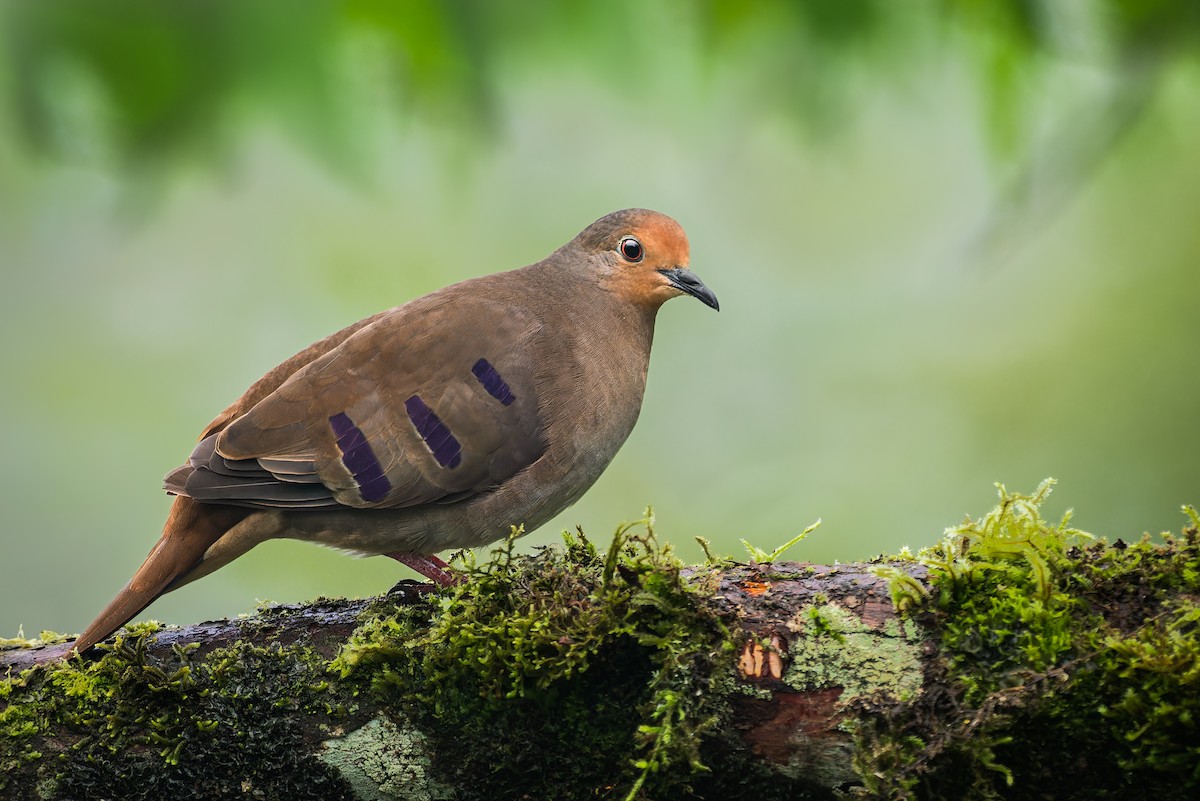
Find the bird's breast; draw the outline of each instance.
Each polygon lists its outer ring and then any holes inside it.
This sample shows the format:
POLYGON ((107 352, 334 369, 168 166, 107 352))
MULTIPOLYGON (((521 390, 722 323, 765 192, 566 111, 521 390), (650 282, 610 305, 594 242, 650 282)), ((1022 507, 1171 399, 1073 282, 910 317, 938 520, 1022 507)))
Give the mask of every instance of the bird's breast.
POLYGON ((588 487, 612 459, 631 432, 639 416, 646 383, 650 343, 648 337, 593 336, 578 339, 571 350, 567 369, 560 369, 547 380, 559 382, 553 391, 541 395, 550 400, 543 419, 547 426, 548 453, 570 471, 580 471, 588 487))

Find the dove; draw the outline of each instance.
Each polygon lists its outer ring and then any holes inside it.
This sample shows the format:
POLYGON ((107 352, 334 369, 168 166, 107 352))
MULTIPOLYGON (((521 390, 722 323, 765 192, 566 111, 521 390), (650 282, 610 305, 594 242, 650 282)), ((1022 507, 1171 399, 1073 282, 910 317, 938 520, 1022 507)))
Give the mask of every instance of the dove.
POLYGON ((626 209, 602 217, 545 259, 527 266, 458 283, 360 321, 313 344, 268 372, 206 427, 185 464, 165 476, 165 490, 175 496, 161 536, 139 569, 73 644, 80 654, 116 631, 158 597, 206 575, 269 539, 289 537, 364 555, 389 555, 441 585, 454 581, 437 552, 483 546, 507 536, 514 525, 532 531, 578 500, 603 472, 632 431, 641 408, 657 312, 665 301, 686 294, 719 311, 717 296, 689 269, 689 243, 682 227, 671 217, 644 209, 626 209))

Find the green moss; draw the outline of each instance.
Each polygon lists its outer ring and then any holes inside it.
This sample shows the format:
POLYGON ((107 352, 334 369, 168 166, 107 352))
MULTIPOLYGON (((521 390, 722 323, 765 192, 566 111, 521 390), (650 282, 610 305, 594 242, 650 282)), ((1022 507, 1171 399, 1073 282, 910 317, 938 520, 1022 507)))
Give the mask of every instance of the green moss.
MULTIPOLYGON (((65 798, 389 798, 416 799, 465 798, 673 798, 692 791, 694 797, 794 799, 801 784, 752 760, 738 736, 723 728, 731 698, 744 688, 735 676, 731 634, 713 604, 707 572, 684 574, 677 559, 655 540, 651 519, 619 529, 608 552, 601 552, 581 534, 565 536, 565 548, 548 548, 527 557, 515 554, 510 539, 486 565, 462 554, 464 582, 413 602, 381 597, 362 617, 360 627, 331 666, 319 655, 300 647, 263 649, 240 645, 201 654, 193 645, 160 657, 146 648, 157 624, 135 626, 98 660, 76 660, 34 670, 0 686, 0 750, 7 795, 65 798), (369 722, 351 711, 364 693, 380 716, 369 722), (296 724, 299 717, 315 716, 325 724, 319 742, 311 738, 316 726, 296 724), (50 732, 67 737, 67 744, 46 742, 50 732), (706 763, 722 765, 719 775, 707 771, 706 763)), ((267 625, 260 617, 245 622, 248 631, 267 625)))
POLYGON ((887 798, 1040 798, 1052 786, 1057 798, 1103 798, 1151 797, 1170 799, 1194 798, 1200 787, 1200 614, 1194 598, 1200 590, 1200 543, 1194 511, 1182 537, 1165 536, 1161 546, 1146 538, 1134 545, 1091 543, 1090 536, 1069 527, 1069 518, 1050 525, 1039 513, 1053 482, 1047 481, 1030 496, 1000 490, 1000 504, 984 518, 950 529, 942 543, 921 552, 918 559, 930 568, 929 592, 907 578, 895 577, 892 595, 898 606, 940 634, 940 652, 926 663, 926 686, 947 686, 949 692, 890 710, 868 710, 860 734, 858 769, 872 793, 887 798))
MULTIPOLYGON (((761 564, 772 564, 778 561, 784 553, 805 539, 821 525, 822 521, 819 519, 798 534, 786 542, 769 552, 759 548, 745 539, 739 540, 754 563, 761 564)), ((697 537, 710 562, 712 558, 707 540, 697 537)))
POLYGON ((196 646, 178 647, 167 657, 154 656, 145 649, 155 625, 142 625, 121 636, 101 659, 89 661, 81 658, 31 669, 0 685, 0 786, 9 794, 33 793, 48 799, 111 798, 200 798, 329 799, 350 798, 348 785, 329 767, 312 756, 313 745, 305 742, 295 719, 305 714, 334 719, 344 716, 344 702, 325 680, 326 661, 302 647, 262 648, 239 643, 196 658, 196 646), (42 757, 43 745, 49 733, 68 738, 71 747, 54 760, 42 757))
POLYGON ((76 659, 0 682, 0 796, 54 799, 119 798, 448 798, 524 798, 827 798, 851 759, 866 793, 883 798, 1025 798, 1122 797, 1193 798, 1200 786, 1200 543, 1194 511, 1182 537, 1109 546, 1039 515, 1049 485, 1028 496, 1001 491, 1001 505, 979 521, 968 520, 917 557, 929 570, 928 584, 881 564, 905 617, 876 629, 821 593, 791 617, 785 682, 797 690, 840 688, 840 704, 857 721, 854 749, 815 787, 810 766, 770 766, 747 751, 739 731, 724 724, 743 686, 732 672, 734 650, 703 570, 685 579, 678 561, 654 539, 653 527, 622 526, 606 554, 580 535, 565 535, 565 547, 522 556, 507 542, 487 565, 462 555, 464 582, 406 605, 380 598, 332 665, 308 648, 237 645, 201 654, 193 645, 160 657, 146 650, 157 624, 138 625, 98 660, 76 659), (357 696, 369 695, 376 719, 353 713, 357 696))
POLYGON ((347 678, 420 725, 432 739, 438 769, 469 798, 526 797, 585 798, 669 793, 686 785, 695 773, 705 770, 700 755, 702 739, 726 713, 722 694, 712 691, 713 678, 731 667, 729 633, 694 582, 685 581, 670 549, 657 545, 649 518, 642 533, 623 525, 605 555, 582 535, 565 535, 565 550, 547 548, 527 557, 514 554, 512 537, 487 565, 465 560, 466 581, 437 595, 434 609, 381 609, 366 620, 335 664, 347 678))
POLYGON ((69 637, 68 635, 46 630, 40 632, 39 637, 30 639, 25 637, 23 629, 19 627, 17 636, 13 638, 0 637, 0 649, 29 648, 65 642, 69 637))

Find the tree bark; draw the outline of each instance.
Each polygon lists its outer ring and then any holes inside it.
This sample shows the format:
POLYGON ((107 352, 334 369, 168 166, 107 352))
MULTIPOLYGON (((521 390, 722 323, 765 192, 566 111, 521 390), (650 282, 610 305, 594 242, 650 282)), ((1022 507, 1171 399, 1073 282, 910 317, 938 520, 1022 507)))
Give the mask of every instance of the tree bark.
MULTIPOLYGON (((499 786, 495 777, 454 775, 439 766, 428 731, 322 668, 346 643, 365 611, 382 603, 405 605, 426 603, 416 584, 405 582, 383 599, 329 600, 264 608, 252 616, 124 636, 112 656, 132 667, 96 678, 100 663, 90 654, 76 660, 64 679, 53 664, 21 674, 30 664, 70 645, 0 651, 0 674, 11 678, 0 698, 0 758, 6 780, 0 798, 109 798, 123 780, 109 773, 136 777, 150 799, 160 782, 171 787, 172 799, 225 797, 232 786, 248 798, 450 799, 464 797, 522 798, 521 787, 499 786), (194 677, 205 671, 227 682, 229 672, 246 671, 247 681, 236 683, 237 713, 222 710, 188 725, 211 729, 215 752, 205 755, 195 731, 176 732, 169 714, 151 720, 144 734, 130 740, 121 759, 78 758, 82 747, 94 743, 97 727, 122 727, 128 711, 90 719, 72 711, 71 695, 136 693, 152 705, 173 693, 183 708, 207 702, 194 677), (263 739, 286 742, 286 765, 266 765, 279 757, 263 739), (32 713, 42 723, 22 729, 32 713), (212 774, 233 771, 219 782, 212 774)), ((691 797, 752 798, 831 798, 845 794, 900 798, 985 797, 1088 797, 1088 764, 1071 763, 1068 743, 1062 763, 1072 791, 1050 789, 1023 775, 1017 792, 996 753, 1013 747, 1046 748, 1038 731, 1019 731, 1038 697, 1053 697, 1060 707, 1080 658, 1028 673, 972 706, 941 646, 943 620, 927 614, 914 621, 897 615, 888 581, 873 572, 874 565, 778 563, 695 570, 695 580, 708 582, 714 602, 731 626, 729 711, 703 756, 708 768, 689 782, 691 797)), ((930 591, 930 570, 912 561, 892 564, 907 576, 910 594, 930 591)), ((1190 798, 1196 776, 1164 767, 1171 785, 1190 798)), ((596 786, 591 797, 624 798, 628 787, 596 786)), ((614 775, 627 765, 628 753, 612 755, 614 775)))
MULTIPOLYGON (((842 724, 848 716, 845 685, 852 685, 854 697, 921 688, 924 639, 911 625, 907 636, 892 606, 887 581, 869 573, 866 565, 823 566, 783 563, 767 566, 730 568, 720 572, 715 599, 720 607, 738 622, 737 671, 745 686, 739 690, 728 725, 739 734, 748 756, 828 788, 856 783, 849 756, 853 749, 852 736, 842 724), (818 608, 840 617, 822 622, 845 630, 843 642, 829 641, 826 649, 842 650, 849 655, 843 662, 866 670, 854 679, 839 675, 828 659, 822 676, 794 660, 790 650, 804 639, 818 608)), ((164 629, 146 638, 145 657, 168 673, 177 662, 176 648, 196 644, 191 660, 236 643, 267 647, 302 645, 332 659, 353 631, 359 617, 375 599, 352 601, 318 601, 311 604, 274 606, 249 617, 164 629)), ((412 777, 425 774, 429 756, 411 748, 374 773, 354 764, 354 750, 374 760, 377 749, 406 736, 380 710, 363 703, 350 720, 335 722, 320 714, 299 721, 313 754, 338 764, 336 770, 349 777, 359 798, 448 796, 453 788, 428 787, 416 792, 412 777), (409 777, 408 795, 397 795, 396 776, 409 777)), ((18 786, 29 787, 46 755, 66 754, 81 737, 67 723, 37 745, 44 757, 17 770, 18 786)), ((64 653, 70 646, 66 644, 0 653, 0 667, 18 671, 50 653, 64 653)), ((398 603, 422 603, 421 595, 410 584, 393 596, 398 603)), ((926 571, 917 564, 908 568, 919 581, 926 571)))

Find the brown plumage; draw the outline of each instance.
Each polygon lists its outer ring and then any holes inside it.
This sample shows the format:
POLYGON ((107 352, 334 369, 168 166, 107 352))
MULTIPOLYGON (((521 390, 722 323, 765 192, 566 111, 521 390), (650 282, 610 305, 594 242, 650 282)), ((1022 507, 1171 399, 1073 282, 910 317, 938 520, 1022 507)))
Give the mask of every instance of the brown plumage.
POLYGON ((312 541, 361 553, 391 555, 436 580, 447 580, 435 552, 491 543, 520 523, 530 532, 578 499, 596 480, 628 436, 640 411, 657 310, 669 298, 686 293, 717 309, 716 296, 688 270, 687 236, 673 219, 649 210, 629 209, 603 217, 544 260, 523 268, 459 283, 361 321, 318 342, 272 370, 208 425, 186 464, 166 476, 166 489, 177 496, 160 540, 136 574, 79 638, 74 647, 82 652, 109 635, 163 593, 208 574, 267 539, 284 537, 312 541))

